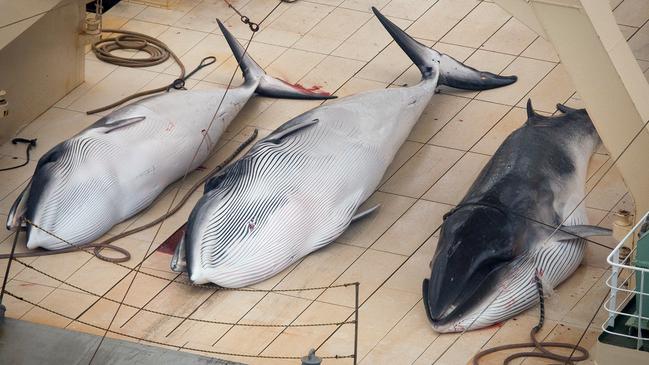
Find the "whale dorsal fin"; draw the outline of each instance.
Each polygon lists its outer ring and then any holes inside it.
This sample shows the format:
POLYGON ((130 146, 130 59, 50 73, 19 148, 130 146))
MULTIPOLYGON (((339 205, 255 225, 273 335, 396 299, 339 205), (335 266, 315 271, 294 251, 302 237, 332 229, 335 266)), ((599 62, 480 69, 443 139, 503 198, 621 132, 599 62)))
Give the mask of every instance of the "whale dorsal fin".
POLYGON ((553 124, 552 118, 550 117, 539 114, 533 108, 531 99, 532 98, 528 99, 526 108, 527 112, 527 119, 526 123, 533 126, 543 127, 547 127, 553 124))
POLYGON ((382 204, 378 204, 374 206, 372 206, 372 207, 362 211, 356 213, 351 219, 352 223, 357 221, 369 215, 378 209, 381 205, 382 204))
POLYGON ((560 103, 557 103, 556 106, 557 110, 565 114, 578 111, 580 110, 572 108, 560 103))
POLYGON ((554 238, 557 240, 566 240, 573 239, 581 237, 598 236, 608 236, 612 234, 612 231, 609 229, 597 226, 589 225, 576 225, 568 226, 562 225, 560 229, 555 233, 554 238))
POLYGON ((531 98, 528 98, 527 104, 526 107, 527 114, 527 118, 530 119, 538 115, 534 110, 532 104, 531 98))

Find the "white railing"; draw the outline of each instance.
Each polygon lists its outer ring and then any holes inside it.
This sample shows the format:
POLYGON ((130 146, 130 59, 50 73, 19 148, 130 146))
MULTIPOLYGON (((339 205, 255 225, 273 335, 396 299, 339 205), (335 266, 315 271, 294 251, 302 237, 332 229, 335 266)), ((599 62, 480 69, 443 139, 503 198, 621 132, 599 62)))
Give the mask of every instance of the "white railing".
POLYGON ((616 316, 622 316, 628 318, 635 318, 638 324, 649 321, 649 313, 643 313, 642 310, 643 301, 649 300, 649 295, 643 294, 635 289, 644 287, 644 281, 649 279, 649 269, 633 266, 632 258, 634 257, 636 247, 630 244, 639 232, 641 227, 649 215, 648 211, 607 257, 608 264, 611 265, 611 274, 606 283, 610 289, 610 294, 608 299, 605 304, 605 308, 608 313, 608 318, 602 325, 602 330, 610 335, 625 337, 636 341, 636 349, 640 348, 644 341, 649 341, 649 337, 643 337, 642 331, 638 329, 637 334, 630 334, 616 331, 613 327, 616 316), (626 313, 622 312, 623 309, 634 296, 636 300, 637 313, 626 313), (635 247, 620 261, 620 250, 628 242, 627 248, 633 246, 635 247), (637 272, 640 277, 639 281, 632 285, 631 280, 636 277, 637 272))

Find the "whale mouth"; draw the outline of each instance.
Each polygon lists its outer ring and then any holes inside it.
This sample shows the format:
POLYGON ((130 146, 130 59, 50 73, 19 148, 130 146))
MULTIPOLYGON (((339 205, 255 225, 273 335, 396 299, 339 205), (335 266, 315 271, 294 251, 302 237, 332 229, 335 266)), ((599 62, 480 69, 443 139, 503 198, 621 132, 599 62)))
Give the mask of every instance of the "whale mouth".
POLYGON ((439 332, 454 332, 459 328, 465 328, 459 324, 464 323, 480 308, 484 308, 485 303, 493 297, 495 288, 499 288, 516 279, 516 271, 512 271, 512 261, 503 261, 493 266, 486 274, 482 269, 469 274, 461 290, 455 291, 455 295, 448 295, 446 291, 439 287, 431 289, 431 280, 425 278, 422 284, 423 299, 428 319, 434 329, 439 332))

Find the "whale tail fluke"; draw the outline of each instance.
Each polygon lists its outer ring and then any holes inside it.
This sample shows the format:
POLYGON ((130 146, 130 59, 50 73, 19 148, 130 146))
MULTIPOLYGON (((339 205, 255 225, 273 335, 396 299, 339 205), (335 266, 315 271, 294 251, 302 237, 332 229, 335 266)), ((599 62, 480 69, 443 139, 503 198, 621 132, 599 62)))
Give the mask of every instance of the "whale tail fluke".
POLYGON ((450 86, 454 88, 477 91, 491 89, 511 84, 517 81, 517 76, 502 76, 487 72, 480 71, 464 64, 447 55, 438 52, 418 42, 384 16, 374 7, 372 7, 373 12, 395 41, 418 67, 424 79, 434 78, 439 74, 438 84, 450 86))
POLYGON ((277 98, 298 99, 327 99, 336 98, 329 93, 321 90, 317 87, 311 88, 306 88, 299 85, 294 85, 268 75, 264 71, 249 55, 246 51, 236 39, 217 18, 217 22, 237 61, 243 73, 245 82, 254 82, 259 83, 255 92, 259 95, 277 98))

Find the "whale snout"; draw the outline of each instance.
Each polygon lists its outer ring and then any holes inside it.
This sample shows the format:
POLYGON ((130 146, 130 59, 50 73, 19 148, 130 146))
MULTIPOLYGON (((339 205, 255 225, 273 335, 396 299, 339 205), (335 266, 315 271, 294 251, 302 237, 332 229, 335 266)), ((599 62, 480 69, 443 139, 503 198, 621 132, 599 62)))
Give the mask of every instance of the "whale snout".
POLYGON ((81 179, 76 179, 49 172, 47 179, 40 179, 36 174, 28 198, 25 216, 28 220, 27 243, 28 248, 42 248, 50 250, 62 249, 77 245, 88 243, 100 237, 114 225, 119 215, 119 203, 114 197, 113 184, 109 181, 100 177, 92 177, 81 179))

